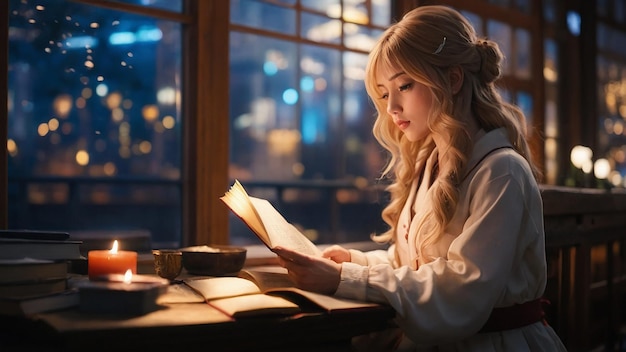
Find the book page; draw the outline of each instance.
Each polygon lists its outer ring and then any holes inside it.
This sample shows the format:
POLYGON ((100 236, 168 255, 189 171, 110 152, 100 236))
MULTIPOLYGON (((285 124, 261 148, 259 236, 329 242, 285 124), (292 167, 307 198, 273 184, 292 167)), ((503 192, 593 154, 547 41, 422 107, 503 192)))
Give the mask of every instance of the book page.
POLYGON ((249 295, 239 296, 213 300, 209 301, 208 304, 226 314, 235 318, 240 318, 263 315, 291 315, 299 313, 301 310, 298 305, 284 298, 277 296, 273 296, 262 294, 253 294, 249 295))
POLYGON ((261 291, 267 294, 278 295, 296 303, 302 303, 303 299, 328 312, 349 309, 353 309, 371 307, 375 307, 379 304, 352 300, 308 291, 297 288, 288 275, 286 269, 282 268, 274 268, 270 267, 266 268, 261 267, 257 269, 246 269, 241 271, 239 276, 254 281, 261 291))
POLYGON ((255 208, 252 204, 249 196, 239 181, 235 181, 234 185, 220 198, 259 238, 270 248, 270 240, 266 230, 260 217, 255 208))
POLYGON ((379 304, 375 303, 352 300, 318 293, 304 290, 294 287, 288 287, 284 288, 276 288, 270 289, 265 292, 267 294, 280 296, 295 302, 302 301, 303 298, 328 312, 331 312, 343 310, 352 310, 360 308, 364 308, 380 306, 379 304))
POLYGON ((244 269, 239 272, 239 277, 252 281, 259 287, 262 292, 272 289, 279 288, 295 287, 294 283, 287 274, 287 270, 281 267, 282 271, 268 271, 252 269, 244 269))
POLYGON ((281 246, 287 248, 306 254, 319 256, 320 252, 318 248, 294 226, 287 221, 267 200, 253 197, 250 197, 250 201, 257 211, 266 230, 270 241, 270 248, 281 246))
MULTIPOLYGON (((183 280, 184 284, 179 286, 186 286, 201 295, 209 305, 232 317, 237 318, 249 316, 266 315, 291 315, 300 312, 299 306, 285 298, 277 296, 263 294, 255 283, 249 280, 238 277, 214 277, 212 278, 183 280)), ((160 300, 161 304, 165 301, 160 300)))
POLYGON ((221 298, 261 293, 259 287, 252 281, 237 277, 213 277, 215 278, 199 279, 195 279, 183 280, 184 284, 188 286, 204 297, 208 301, 221 298))

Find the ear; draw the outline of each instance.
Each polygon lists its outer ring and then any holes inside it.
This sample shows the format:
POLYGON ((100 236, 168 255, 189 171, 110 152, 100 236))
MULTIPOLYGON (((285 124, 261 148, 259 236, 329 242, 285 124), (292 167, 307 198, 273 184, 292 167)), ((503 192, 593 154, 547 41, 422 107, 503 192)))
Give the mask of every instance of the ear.
POLYGON ((450 67, 448 72, 451 89, 453 94, 457 94, 460 90, 463 84, 464 76, 464 75, 463 71, 460 66, 454 66, 450 67))

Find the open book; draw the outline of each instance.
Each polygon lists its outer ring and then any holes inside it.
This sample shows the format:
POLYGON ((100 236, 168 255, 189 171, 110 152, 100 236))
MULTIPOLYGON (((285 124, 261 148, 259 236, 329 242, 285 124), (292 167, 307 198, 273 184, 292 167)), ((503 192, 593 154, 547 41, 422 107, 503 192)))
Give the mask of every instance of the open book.
POLYGON ((158 299, 160 304, 205 302, 225 314, 235 319, 254 316, 281 315, 292 315, 302 312, 335 312, 343 310, 376 307, 376 303, 361 302, 339 298, 307 291, 296 288, 284 269, 279 267, 262 267, 255 269, 245 269, 240 272, 239 277, 215 277, 183 280, 183 284, 177 285, 170 285, 167 292, 158 299))
POLYGON ((272 205, 269 201, 262 199, 249 196, 241 184, 236 180, 229 190, 220 198, 257 236, 271 251, 275 247, 280 246, 310 255, 320 255, 320 250, 305 236, 294 226, 287 221, 272 205))

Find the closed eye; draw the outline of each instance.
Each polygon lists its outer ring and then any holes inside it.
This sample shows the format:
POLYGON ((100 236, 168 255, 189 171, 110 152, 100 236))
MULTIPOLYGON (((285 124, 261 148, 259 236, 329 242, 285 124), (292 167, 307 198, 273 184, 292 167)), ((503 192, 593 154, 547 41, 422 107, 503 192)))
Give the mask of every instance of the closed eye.
POLYGON ((408 84, 403 85, 398 88, 400 92, 405 91, 409 89, 413 86, 413 83, 406 83, 408 84))

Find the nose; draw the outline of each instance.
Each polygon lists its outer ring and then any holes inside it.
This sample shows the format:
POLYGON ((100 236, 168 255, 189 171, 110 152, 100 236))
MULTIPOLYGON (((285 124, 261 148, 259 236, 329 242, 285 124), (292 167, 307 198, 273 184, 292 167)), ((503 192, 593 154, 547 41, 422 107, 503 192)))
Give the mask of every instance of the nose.
POLYGON ((400 104, 399 103, 397 98, 395 98, 395 95, 389 94, 387 102, 387 113, 392 116, 399 114, 402 110, 402 108, 400 104))

